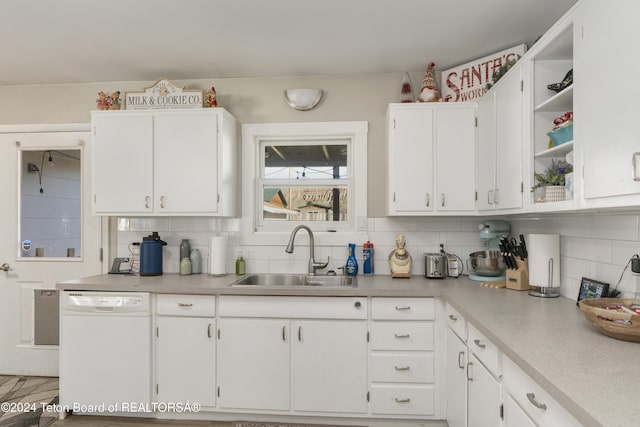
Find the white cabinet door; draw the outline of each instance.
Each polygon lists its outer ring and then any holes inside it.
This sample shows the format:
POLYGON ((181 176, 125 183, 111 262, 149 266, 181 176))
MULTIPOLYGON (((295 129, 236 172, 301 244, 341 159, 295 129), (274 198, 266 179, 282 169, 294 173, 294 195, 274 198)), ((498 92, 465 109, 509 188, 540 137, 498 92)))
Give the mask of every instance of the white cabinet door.
POLYGON ((478 132, 477 155, 477 185, 478 199, 477 204, 478 210, 490 210, 494 209, 494 193, 496 185, 495 176, 496 165, 495 122, 495 91, 482 98, 478 103, 478 132))
POLYGON ((218 354, 218 383, 219 387, 218 406, 222 408, 265 410, 288 410, 290 398, 290 324, 289 320, 255 318, 251 319, 235 318, 231 319, 223 318, 218 320, 219 331, 218 354))
POLYGON ((433 193, 433 109, 420 106, 399 106, 389 107, 389 138, 388 142, 389 158, 388 205, 390 214, 414 214, 432 211, 434 206, 433 193))
POLYGON ((526 413, 515 401, 510 394, 507 393, 504 399, 504 427, 536 427, 536 425, 526 413))
POLYGON ((497 380, 493 377, 474 355, 470 355, 468 365, 468 427, 495 427, 500 425, 500 407, 501 403, 500 392, 500 385, 497 380))
POLYGON ((467 349, 465 343, 449 328, 447 328, 446 379, 446 406, 447 404, 446 416, 449 427, 466 427, 467 423, 467 380, 466 375, 467 349))
POLYGON ((495 109, 496 167, 496 187, 494 195, 495 208, 500 209, 522 208, 523 190, 522 186, 523 178, 523 127, 522 116, 523 112, 521 67, 516 66, 501 78, 495 92, 495 109))
POLYGON ((217 160, 218 156, 217 131, 217 116, 208 111, 203 113, 159 115, 155 117, 154 128, 155 159, 154 172, 156 187, 155 208, 158 213, 215 213, 218 209, 218 175, 217 160))
POLYGON ((157 397, 159 402, 197 402, 204 406, 215 406, 215 319, 211 318, 158 316, 157 321, 157 397))
POLYGON ((434 195, 438 211, 475 211, 475 126, 476 108, 473 104, 456 108, 439 108, 435 110, 436 118, 436 190, 434 195))
MULTIPOLYGON (((640 194, 640 128, 638 124, 638 100, 640 96, 640 86, 630 82, 630 78, 640 73, 640 59, 629 51, 630 47, 640 45, 640 31, 637 27, 637 18, 640 13, 640 4, 632 0, 621 0, 609 3, 595 1, 584 2, 578 10, 578 29, 575 41, 574 62, 576 70, 575 76, 574 105, 576 120, 574 140, 584 146, 584 197, 588 199, 640 194)), ((637 197, 617 205, 638 205, 637 197)))
POLYGON ((93 135, 92 140, 92 174, 93 196, 93 212, 97 214, 118 212, 127 213, 145 213, 153 211, 153 118, 151 114, 130 114, 104 115, 92 116, 93 135))
POLYGON ((367 413, 367 321, 307 320, 309 321, 293 321, 294 365, 294 383, 293 406, 295 411, 341 412, 348 413, 367 413))

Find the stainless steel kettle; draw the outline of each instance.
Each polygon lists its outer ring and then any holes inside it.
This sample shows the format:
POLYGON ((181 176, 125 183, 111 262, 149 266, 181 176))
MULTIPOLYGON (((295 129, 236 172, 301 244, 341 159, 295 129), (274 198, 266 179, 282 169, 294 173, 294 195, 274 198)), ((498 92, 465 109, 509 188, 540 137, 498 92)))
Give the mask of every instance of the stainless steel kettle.
POLYGON ((435 279, 441 279, 446 276, 447 266, 447 259, 445 255, 440 253, 424 253, 425 265, 425 277, 435 279))

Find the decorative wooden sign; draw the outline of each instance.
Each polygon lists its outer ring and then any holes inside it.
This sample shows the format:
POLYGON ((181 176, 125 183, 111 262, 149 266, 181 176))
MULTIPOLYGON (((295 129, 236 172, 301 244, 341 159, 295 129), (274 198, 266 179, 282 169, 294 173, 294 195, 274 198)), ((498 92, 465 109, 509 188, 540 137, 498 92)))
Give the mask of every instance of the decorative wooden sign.
POLYGON ((516 59, 520 56, 524 55, 527 47, 524 43, 513 47, 444 71, 441 74, 441 88, 442 100, 446 102, 454 102, 473 101, 483 96, 486 91, 486 83, 492 83, 492 75, 509 60, 516 59))
POLYGON ((129 92, 125 93, 125 110, 171 109, 176 109, 199 108, 203 107, 203 90, 187 90, 182 87, 177 87, 170 81, 166 79, 160 79, 150 87, 146 88, 141 92, 129 92))

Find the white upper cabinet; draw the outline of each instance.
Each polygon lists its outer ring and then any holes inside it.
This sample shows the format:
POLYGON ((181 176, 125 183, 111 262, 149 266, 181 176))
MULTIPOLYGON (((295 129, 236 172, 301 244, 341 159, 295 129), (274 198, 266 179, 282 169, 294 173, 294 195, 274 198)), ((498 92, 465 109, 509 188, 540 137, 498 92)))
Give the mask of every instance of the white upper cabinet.
POLYGON ((522 205, 523 181, 523 111, 522 70, 521 63, 517 63, 498 81, 494 88, 481 99, 478 104, 478 210, 482 211, 498 209, 520 209, 522 205))
POLYGON ((474 103, 442 104, 415 104, 390 104, 388 110, 388 215, 404 216, 432 214, 473 214, 475 210, 475 111, 476 107, 474 103))
POLYGON ((576 122, 575 136, 584 147, 584 196, 587 207, 640 206, 640 125, 638 127, 640 87, 631 80, 640 72, 640 58, 633 50, 640 43, 640 30, 637 26, 637 18, 640 14, 640 3, 632 0, 619 0, 614 2, 585 1, 578 9, 576 15, 575 65, 576 69, 575 80, 577 88, 574 95, 576 122))
POLYGON ((176 111, 109 111, 92 113, 93 147, 93 213, 99 215, 155 215, 234 216, 236 212, 237 175, 236 144, 236 120, 222 108, 176 111))

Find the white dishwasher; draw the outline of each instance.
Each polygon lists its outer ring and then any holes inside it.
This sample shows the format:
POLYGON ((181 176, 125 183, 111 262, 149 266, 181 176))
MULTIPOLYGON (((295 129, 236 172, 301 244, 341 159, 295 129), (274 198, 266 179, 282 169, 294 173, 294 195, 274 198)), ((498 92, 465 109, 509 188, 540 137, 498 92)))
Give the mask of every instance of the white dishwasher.
POLYGON ((120 412, 123 402, 147 405, 151 402, 151 321, 150 298, 148 293, 124 292, 104 292, 64 291, 60 299, 60 403, 64 409, 87 413, 104 412, 120 412))

